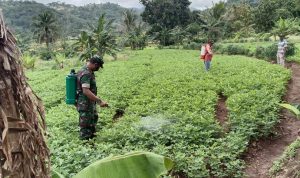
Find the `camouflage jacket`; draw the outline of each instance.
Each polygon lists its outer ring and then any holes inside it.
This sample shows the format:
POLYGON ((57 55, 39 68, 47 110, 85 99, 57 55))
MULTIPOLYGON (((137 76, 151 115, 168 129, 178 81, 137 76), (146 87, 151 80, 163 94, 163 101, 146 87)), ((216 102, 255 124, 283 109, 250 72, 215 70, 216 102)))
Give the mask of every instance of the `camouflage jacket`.
POLYGON ((80 111, 87 111, 94 110, 96 102, 90 100, 87 96, 83 94, 82 87, 83 86, 90 89, 93 94, 97 95, 97 89, 95 77, 94 72, 89 71, 86 65, 80 70, 78 71, 77 76, 77 93, 78 97, 77 98, 77 110, 80 111))

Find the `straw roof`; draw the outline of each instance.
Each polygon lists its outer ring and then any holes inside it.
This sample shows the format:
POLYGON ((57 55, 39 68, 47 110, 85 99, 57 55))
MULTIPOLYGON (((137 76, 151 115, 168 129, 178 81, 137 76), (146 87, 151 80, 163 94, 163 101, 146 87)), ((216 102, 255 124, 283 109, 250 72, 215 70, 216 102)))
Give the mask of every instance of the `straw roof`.
POLYGON ((10 30, 6 27, 1 10, 0 8, 0 178, 7 176, 15 178, 28 178, 37 177, 39 178, 50 177, 50 170, 49 151, 45 142, 44 137, 45 130, 44 109, 40 99, 33 93, 26 81, 20 58, 21 54, 16 45, 16 40, 10 30))

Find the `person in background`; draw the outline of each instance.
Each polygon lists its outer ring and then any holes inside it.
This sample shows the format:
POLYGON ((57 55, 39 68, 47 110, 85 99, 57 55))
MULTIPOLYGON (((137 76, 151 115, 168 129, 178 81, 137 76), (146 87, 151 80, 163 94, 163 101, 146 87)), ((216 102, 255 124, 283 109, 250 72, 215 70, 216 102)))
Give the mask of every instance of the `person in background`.
POLYGON ((80 139, 87 140, 91 139, 96 136, 96 126, 98 119, 98 114, 96 108, 96 103, 101 107, 108 107, 108 103, 101 99, 97 95, 97 88, 96 83, 95 76, 94 72, 97 71, 101 68, 103 68, 104 61, 103 61, 102 57, 96 55, 96 56, 91 57, 78 73, 77 76, 77 89, 78 97, 77 106, 77 110, 79 114, 80 139))
POLYGON ((213 42, 212 40, 208 40, 207 44, 205 46, 206 53, 204 59, 204 66, 206 71, 209 71, 211 67, 211 61, 213 56, 212 45, 213 47, 213 42))
POLYGON ((285 64, 285 55, 287 48, 287 42, 284 38, 284 36, 280 36, 280 41, 278 43, 277 59, 277 64, 279 64, 283 66, 284 68, 285 64))

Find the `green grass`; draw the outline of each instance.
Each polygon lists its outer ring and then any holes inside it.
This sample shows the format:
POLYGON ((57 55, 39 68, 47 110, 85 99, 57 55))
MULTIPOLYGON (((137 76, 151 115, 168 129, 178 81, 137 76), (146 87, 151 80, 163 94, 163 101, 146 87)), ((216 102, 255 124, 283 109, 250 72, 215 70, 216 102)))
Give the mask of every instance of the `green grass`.
POLYGON ((176 164, 174 172, 181 172, 192 178, 201 177, 243 177, 244 162, 240 158, 241 154, 245 151, 250 140, 269 134, 278 120, 279 103, 290 75, 289 71, 277 65, 270 65, 268 62, 241 56, 216 55, 213 60, 211 71, 205 72, 203 68, 203 62, 198 59, 199 52, 190 50, 162 50, 148 49, 141 51, 125 51, 126 59, 105 63, 103 71, 97 72, 98 93, 101 98, 108 101, 113 107, 125 109, 125 115, 115 124, 112 119, 115 109, 101 109, 98 126, 98 136, 91 145, 84 143, 78 139, 78 114, 73 106, 67 106, 64 102, 65 76, 69 73, 69 69, 61 70, 28 71, 29 82, 37 93, 43 99, 47 109, 46 118, 49 132, 48 143, 51 150, 51 166, 66 176, 71 177, 92 162, 110 155, 122 154, 130 151, 139 150, 149 151, 167 156, 174 160, 176 164), (229 132, 219 125, 215 118, 215 108, 220 92, 228 98, 226 103, 229 110, 228 123, 229 132))

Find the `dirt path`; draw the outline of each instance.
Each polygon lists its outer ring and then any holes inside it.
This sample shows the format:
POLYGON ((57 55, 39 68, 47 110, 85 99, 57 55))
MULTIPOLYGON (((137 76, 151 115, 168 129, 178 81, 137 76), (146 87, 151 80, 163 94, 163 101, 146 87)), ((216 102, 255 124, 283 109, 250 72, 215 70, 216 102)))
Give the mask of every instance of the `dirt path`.
POLYGON ((216 106, 216 115, 217 119, 220 124, 220 125, 224 126, 227 120, 228 110, 226 106, 226 102, 227 98, 221 94, 219 94, 219 98, 216 106))
MULTIPOLYGON (((272 165, 273 161, 281 155, 286 147, 295 140, 298 136, 298 132, 300 128, 300 120, 297 119, 287 111, 281 111, 281 122, 277 125, 276 130, 278 134, 276 137, 272 137, 265 139, 260 140, 256 142, 251 143, 248 151, 245 156, 246 166, 245 172, 248 177, 253 178, 267 178, 269 169, 272 165)), ((284 98, 287 103, 300 103, 300 65, 295 63, 290 63, 286 66, 292 71, 292 78, 288 85, 288 90, 284 98)))

